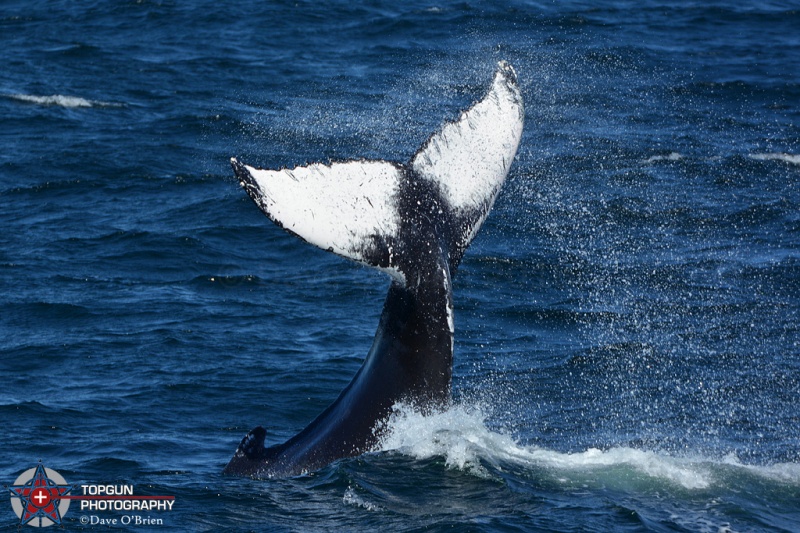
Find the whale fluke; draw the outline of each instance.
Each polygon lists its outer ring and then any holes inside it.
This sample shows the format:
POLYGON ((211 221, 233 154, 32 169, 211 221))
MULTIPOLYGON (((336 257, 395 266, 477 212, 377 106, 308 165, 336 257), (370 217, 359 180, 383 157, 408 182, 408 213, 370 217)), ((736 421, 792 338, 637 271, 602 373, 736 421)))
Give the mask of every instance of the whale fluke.
POLYGON ((344 257, 387 272, 392 280, 373 345, 358 373, 336 401, 299 434, 283 444, 264 448, 265 431, 260 426, 245 437, 224 472, 229 474, 272 477, 294 475, 318 469, 335 460, 363 453, 376 443, 376 431, 395 403, 405 400, 423 409, 442 407, 449 402, 452 370, 453 325, 451 280, 467 248, 487 216, 508 173, 522 135, 524 110, 515 70, 506 62, 499 63, 489 92, 454 121, 446 123, 424 143, 408 163, 356 160, 275 170, 258 169, 231 158, 232 167, 241 184, 263 212, 279 226, 307 242, 344 257))

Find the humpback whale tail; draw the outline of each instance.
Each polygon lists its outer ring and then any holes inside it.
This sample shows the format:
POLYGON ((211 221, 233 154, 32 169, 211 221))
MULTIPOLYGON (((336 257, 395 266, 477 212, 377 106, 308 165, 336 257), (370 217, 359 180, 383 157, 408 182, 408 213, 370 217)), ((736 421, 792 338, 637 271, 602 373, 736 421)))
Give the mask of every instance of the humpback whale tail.
POLYGON ((507 62, 500 62, 491 89, 486 97, 429 137, 407 165, 381 161, 347 161, 328 165, 316 164, 283 170, 261 170, 243 164, 233 157, 231 161, 236 175, 247 192, 269 218, 289 232, 318 247, 388 272, 401 281, 407 281, 408 274, 406 238, 409 223, 417 223, 423 218, 437 225, 442 238, 450 239, 445 250, 455 267, 487 215, 505 178, 521 137, 523 118, 523 108, 514 70, 507 62))
POLYGON ((361 369, 335 402, 300 433, 282 445, 264 448, 265 431, 259 427, 244 438, 225 473, 253 475, 291 475, 318 468, 336 459, 362 453, 375 443, 375 429, 397 401, 411 401, 423 407, 446 404, 450 395, 453 331, 451 280, 467 248, 487 216, 506 177, 522 136, 524 109, 514 69, 506 62, 499 62, 489 92, 454 121, 446 123, 427 139, 408 163, 357 160, 276 170, 257 169, 232 158, 230 162, 242 186, 263 212, 279 226, 308 243, 388 273, 393 278, 373 345, 361 369))

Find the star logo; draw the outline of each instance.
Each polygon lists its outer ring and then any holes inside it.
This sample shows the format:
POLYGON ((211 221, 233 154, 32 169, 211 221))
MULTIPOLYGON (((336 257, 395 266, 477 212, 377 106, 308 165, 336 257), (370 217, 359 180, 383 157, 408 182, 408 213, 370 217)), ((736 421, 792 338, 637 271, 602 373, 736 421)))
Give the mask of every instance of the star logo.
POLYGON ((67 496, 74 487, 67 484, 66 480, 54 470, 46 468, 40 463, 36 467, 23 472, 16 480, 13 486, 7 487, 11 495, 11 505, 20 521, 19 526, 28 525, 36 527, 47 527, 53 525, 62 525, 62 518, 69 508, 70 500, 67 496))

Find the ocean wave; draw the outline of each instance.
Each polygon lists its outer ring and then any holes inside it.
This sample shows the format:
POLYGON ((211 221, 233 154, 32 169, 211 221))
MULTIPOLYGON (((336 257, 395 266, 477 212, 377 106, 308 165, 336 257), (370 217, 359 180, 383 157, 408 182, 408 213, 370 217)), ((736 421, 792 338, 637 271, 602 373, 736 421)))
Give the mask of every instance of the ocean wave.
POLYGON ((772 152, 770 153, 762 153, 750 154, 749 157, 756 160, 766 161, 769 160, 775 160, 784 162, 796 165, 800 165, 800 155, 784 153, 772 152))
POLYGON ((800 485, 800 463, 777 463, 769 465, 749 465, 741 462, 735 454, 728 454, 722 461, 723 464, 738 469, 750 472, 752 474, 759 477, 792 485, 800 485))
POLYGON ((506 466, 515 465, 525 470, 543 469, 553 475, 557 481, 567 483, 601 475, 606 483, 614 484, 614 479, 625 480, 631 476, 661 481, 690 490, 700 490, 724 483, 728 472, 747 473, 761 478, 800 486, 800 465, 792 463, 764 466, 742 464, 735 456, 729 455, 721 459, 702 457, 678 457, 661 452, 625 447, 614 447, 607 449, 590 448, 582 452, 568 453, 519 444, 512 436, 490 430, 486 425, 486 416, 480 408, 456 405, 443 412, 427 415, 421 414, 409 406, 401 404, 396 406, 379 445, 380 451, 396 451, 419 460, 442 457, 447 467, 486 478, 493 477, 487 466, 502 469, 506 466))
POLYGON ((46 106, 57 106, 67 108, 81 108, 104 107, 121 107, 123 104, 93 100, 73 96, 59 95, 39 95, 17 94, 6 94, 5 97, 23 102, 46 106))
POLYGON ((677 152, 671 152, 670 154, 664 155, 655 155, 648 158, 642 161, 643 164, 650 164, 654 162, 665 161, 678 161, 683 159, 683 155, 677 152))
POLYGON ((343 496, 343 504, 351 506, 360 507, 369 511, 382 511, 383 509, 379 506, 367 500, 356 492, 352 487, 348 487, 343 496))

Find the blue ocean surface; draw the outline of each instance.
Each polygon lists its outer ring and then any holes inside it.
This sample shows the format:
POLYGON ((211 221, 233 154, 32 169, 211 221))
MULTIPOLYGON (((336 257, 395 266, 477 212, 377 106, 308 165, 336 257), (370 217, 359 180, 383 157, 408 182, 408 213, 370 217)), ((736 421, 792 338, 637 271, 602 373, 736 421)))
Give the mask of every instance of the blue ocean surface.
MULTIPOLYGON (((102 527, 86 521, 138 516, 154 522, 111 526, 139 531, 800 531, 800 6, 795 2, 554 1, 481 3, 468 1, 340 2, 5 0, 0 7, 0 416, 0 484, 7 486, 40 462, 74 484, 133 485, 137 495, 174 495, 173 511, 86 511, 74 500, 63 518, 65 531, 102 527), (278 480, 229 478, 220 474, 242 437, 256 425, 266 426, 270 445, 294 435, 335 399, 357 371, 372 341, 389 278, 301 242, 271 223, 239 188, 228 163, 233 155, 252 165, 277 168, 317 161, 369 158, 406 162, 433 131, 485 94, 497 61, 508 60, 517 70, 526 104, 525 134, 505 187, 454 280, 456 338, 453 407, 427 416, 399 406, 378 449, 300 477, 278 480)), ((16 530, 20 524, 10 502, 0 504, 0 530, 16 530)))

